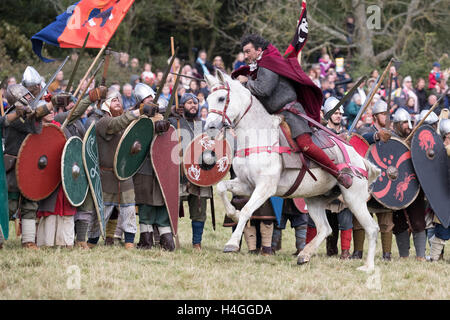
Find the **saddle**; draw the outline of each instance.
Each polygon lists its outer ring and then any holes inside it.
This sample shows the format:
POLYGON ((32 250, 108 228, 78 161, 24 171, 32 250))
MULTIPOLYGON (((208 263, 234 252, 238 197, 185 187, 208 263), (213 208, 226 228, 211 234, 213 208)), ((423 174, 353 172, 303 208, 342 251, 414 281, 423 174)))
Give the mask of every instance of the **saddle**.
MULTIPOLYGON (((283 165, 284 169, 291 169, 300 170, 298 175, 294 183, 284 196, 289 196, 298 188, 307 171, 316 182, 318 180, 310 170, 312 168, 316 168, 320 167, 315 161, 311 161, 305 157, 292 137, 291 131, 289 126, 285 121, 281 121, 279 129, 279 141, 280 147, 289 147, 292 152, 281 153, 283 165)), ((340 163, 345 161, 344 157, 339 157, 342 153, 333 148, 337 146, 325 131, 319 129, 313 128, 313 132, 311 138, 314 144, 321 148, 334 163, 340 163)))
MULTIPOLYGON (((363 178, 368 179, 368 173, 366 169, 357 167, 351 164, 350 158, 342 140, 331 132, 327 132, 319 128, 313 127, 312 130, 312 142, 323 150, 331 160, 335 163, 339 170, 345 170, 357 177, 363 179, 363 178)), ((285 169, 295 169, 300 170, 299 174, 294 184, 284 196, 290 196, 298 187, 307 171, 315 181, 316 179, 309 169, 320 167, 320 165, 313 161, 310 167, 310 162, 304 161, 303 153, 299 149, 296 142, 293 140, 289 126, 286 122, 282 121, 280 125, 280 133, 279 138, 280 148, 288 145, 292 152, 281 153, 282 157, 283 165, 285 169)))

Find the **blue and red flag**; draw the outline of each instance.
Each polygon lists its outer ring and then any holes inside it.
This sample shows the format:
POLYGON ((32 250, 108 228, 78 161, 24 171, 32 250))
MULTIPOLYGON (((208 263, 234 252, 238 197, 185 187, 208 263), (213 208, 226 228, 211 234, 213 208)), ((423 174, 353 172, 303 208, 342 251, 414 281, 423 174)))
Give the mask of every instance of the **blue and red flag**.
POLYGON ((44 61, 48 62, 52 61, 41 56, 43 42, 62 48, 81 48, 83 44, 88 32, 91 32, 86 47, 89 48, 100 48, 104 45, 106 46, 119 25, 135 0, 81 0, 71 6, 63 13, 58 16, 55 21, 31 37, 33 51, 44 61))
POLYGON ((307 12, 306 7, 306 2, 302 0, 302 8, 294 37, 289 46, 285 52, 283 56, 286 57, 297 57, 300 52, 303 48, 307 40, 308 32, 307 12))

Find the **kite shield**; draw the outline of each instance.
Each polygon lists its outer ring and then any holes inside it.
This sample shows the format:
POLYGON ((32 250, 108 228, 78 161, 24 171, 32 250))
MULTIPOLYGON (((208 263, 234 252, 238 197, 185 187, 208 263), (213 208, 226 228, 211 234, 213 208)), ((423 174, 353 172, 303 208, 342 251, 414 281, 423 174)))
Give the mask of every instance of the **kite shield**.
POLYGON ((87 130, 83 140, 83 146, 82 155, 84 168, 87 174, 89 186, 100 225, 100 230, 103 237, 105 237, 106 224, 105 221, 103 196, 100 173, 99 162, 98 149, 96 137, 95 122, 93 122, 87 130))
POLYGON ((450 187, 448 183, 448 177, 449 161, 442 139, 430 125, 422 125, 415 133, 412 139, 411 148, 412 161, 421 186, 434 212, 437 216, 444 227, 447 228, 450 223, 450 187))
POLYGON ((176 133, 176 129, 171 125, 168 131, 155 137, 150 148, 150 158, 160 186, 169 215, 171 225, 173 234, 176 238, 177 235, 180 199, 179 195, 180 187, 180 170, 179 159, 180 147, 178 141, 178 137, 176 133))

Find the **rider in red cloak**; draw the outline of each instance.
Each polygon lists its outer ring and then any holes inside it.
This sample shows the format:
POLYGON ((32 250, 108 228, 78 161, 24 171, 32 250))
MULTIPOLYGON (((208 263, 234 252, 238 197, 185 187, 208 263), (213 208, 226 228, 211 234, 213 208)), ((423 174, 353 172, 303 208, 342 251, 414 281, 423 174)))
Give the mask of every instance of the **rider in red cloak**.
POLYGON ((314 144, 311 139, 312 132, 307 121, 298 114, 305 114, 318 122, 320 121, 320 110, 323 98, 322 92, 309 78, 303 71, 295 57, 284 59, 275 47, 259 35, 247 35, 242 39, 241 43, 248 66, 244 66, 233 72, 232 78, 237 78, 263 105, 270 114, 278 113, 284 116, 284 120, 288 123, 293 137, 304 154, 318 163, 326 171, 334 176, 344 187, 349 188, 352 184, 352 177, 346 169, 339 170, 323 150, 314 144))

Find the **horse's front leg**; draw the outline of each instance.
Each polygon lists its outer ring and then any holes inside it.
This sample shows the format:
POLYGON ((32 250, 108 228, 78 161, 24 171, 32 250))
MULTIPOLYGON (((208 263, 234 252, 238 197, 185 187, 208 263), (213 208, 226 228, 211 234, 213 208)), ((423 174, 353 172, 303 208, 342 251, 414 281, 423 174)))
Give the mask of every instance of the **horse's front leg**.
POLYGON ((225 209, 226 215, 232 219, 233 221, 237 222, 239 218, 239 212, 231 203, 227 196, 227 192, 231 192, 234 195, 241 196, 245 196, 249 197, 252 192, 251 188, 246 184, 239 180, 239 178, 232 179, 234 180, 220 181, 217 185, 217 191, 223 202, 225 209))
POLYGON ((245 226, 255 210, 262 206, 269 198, 275 194, 277 186, 277 184, 271 181, 263 184, 258 184, 252 194, 249 200, 240 212, 239 219, 237 226, 230 239, 225 245, 224 252, 237 252, 239 249, 239 243, 245 226))

